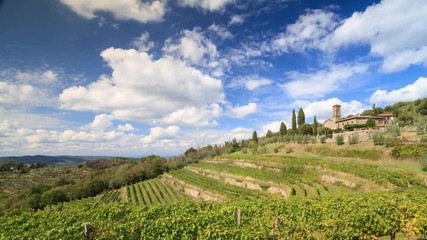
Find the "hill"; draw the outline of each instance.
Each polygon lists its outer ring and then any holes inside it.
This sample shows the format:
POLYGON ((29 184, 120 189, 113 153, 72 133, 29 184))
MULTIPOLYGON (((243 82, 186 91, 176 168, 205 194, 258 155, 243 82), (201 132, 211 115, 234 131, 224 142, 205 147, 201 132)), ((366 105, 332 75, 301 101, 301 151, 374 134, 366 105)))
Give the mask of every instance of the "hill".
POLYGON ((115 157, 105 156, 52 156, 38 155, 34 155, 32 156, 16 156, 0 157, 0 164, 3 163, 9 162, 32 163, 41 163, 49 165, 72 165, 84 163, 84 162, 99 159, 111 159, 115 157))

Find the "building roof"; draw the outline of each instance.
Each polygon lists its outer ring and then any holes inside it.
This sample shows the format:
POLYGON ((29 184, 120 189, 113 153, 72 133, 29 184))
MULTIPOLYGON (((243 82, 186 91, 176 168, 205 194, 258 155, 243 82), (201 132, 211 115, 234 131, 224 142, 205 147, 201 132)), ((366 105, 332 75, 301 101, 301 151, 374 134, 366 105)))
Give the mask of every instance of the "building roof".
POLYGON ((386 116, 351 116, 353 117, 344 118, 337 121, 335 122, 337 123, 346 121, 350 120, 359 119, 386 119, 386 116))

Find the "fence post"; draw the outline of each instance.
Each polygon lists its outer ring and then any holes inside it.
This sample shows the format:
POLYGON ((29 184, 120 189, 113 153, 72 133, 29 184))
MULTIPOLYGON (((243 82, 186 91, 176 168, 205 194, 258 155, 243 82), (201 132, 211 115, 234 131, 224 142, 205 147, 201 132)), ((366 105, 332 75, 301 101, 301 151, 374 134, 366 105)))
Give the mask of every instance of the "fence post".
POLYGON ((238 209, 237 216, 237 225, 240 226, 241 224, 241 209, 238 209))
POLYGON ((89 231, 89 229, 87 223, 82 224, 84 225, 84 235, 86 240, 90 240, 89 231))
POLYGON ((278 229, 279 221, 278 217, 275 217, 274 222, 274 227, 277 232, 278 229))

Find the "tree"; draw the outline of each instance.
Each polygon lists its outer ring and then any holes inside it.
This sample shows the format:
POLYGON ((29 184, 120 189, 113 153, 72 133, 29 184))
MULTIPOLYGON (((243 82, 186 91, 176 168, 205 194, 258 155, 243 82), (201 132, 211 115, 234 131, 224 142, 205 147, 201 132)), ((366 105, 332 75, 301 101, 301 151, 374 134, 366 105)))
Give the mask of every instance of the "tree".
POLYGON ((258 140, 257 133, 258 132, 254 131, 252 137, 252 141, 256 143, 258 143, 258 140))
POLYGON ((296 121, 295 109, 293 109, 292 114, 292 134, 295 134, 297 130, 296 121))
POLYGON ((281 136, 283 136, 287 134, 287 128, 285 124, 283 123, 285 122, 281 122, 279 131, 281 136))
POLYGON ((300 108, 298 112, 298 127, 300 127, 304 125, 305 123, 305 116, 304 112, 302 108, 300 108))
POLYGON ((375 127, 375 120, 371 118, 369 119, 368 119, 366 123, 366 127, 371 127, 371 128, 375 127))
POLYGON ((316 136, 317 136, 317 130, 318 124, 316 116, 314 116, 313 123, 313 135, 316 136))
POLYGON ((271 130, 268 130, 266 134, 266 137, 269 138, 273 136, 273 134, 271 130))
POLYGON ((305 125, 301 125, 299 129, 300 129, 300 134, 305 135, 312 135, 313 133, 313 129, 311 125, 309 124, 303 124, 305 125))

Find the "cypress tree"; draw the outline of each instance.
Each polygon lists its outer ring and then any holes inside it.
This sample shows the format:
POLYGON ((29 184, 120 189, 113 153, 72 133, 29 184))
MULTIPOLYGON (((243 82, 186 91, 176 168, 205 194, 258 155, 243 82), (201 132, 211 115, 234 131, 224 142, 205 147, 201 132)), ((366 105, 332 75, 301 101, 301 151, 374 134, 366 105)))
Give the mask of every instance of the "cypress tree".
POLYGON ((258 140, 257 133, 258 132, 254 131, 252 137, 252 141, 256 143, 258 143, 258 140))
POLYGON ((300 127, 304 125, 305 123, 305 116, 304 112, 302 108, 300 108, 298 112, 298 127, 300 127))
POLYGON ((316 136, 317 136, 317 130, 318 124, 316 116, 314 116, 313 123, 313 135, 316 136))
POLYGON ((283 123, 285 122, 281 122, 279 131, 281 136, 282 136, 286 135, 287 131, 287 128, 285 124, 283 123))
POLYGON ((292 134, 295 134, 297 131, 296 120, 295 109, 293 109, 292 114, 292 134))

